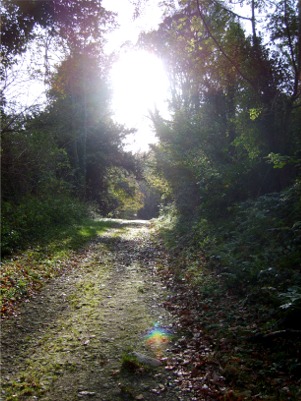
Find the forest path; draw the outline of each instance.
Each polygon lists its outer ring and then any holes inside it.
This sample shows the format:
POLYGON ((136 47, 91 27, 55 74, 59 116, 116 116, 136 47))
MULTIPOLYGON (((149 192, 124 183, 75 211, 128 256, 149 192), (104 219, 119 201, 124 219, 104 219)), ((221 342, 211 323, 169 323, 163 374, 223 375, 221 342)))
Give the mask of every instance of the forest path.
POLYGON ((128 357, 129 350, 156 358, 161 358, 168 354, 168 342, 173 317, 160 305, 167 296, 167 291, 156 271, 166 262, 164 254, 151 243, 149 222, 116 220, 116 227, 111 228, 91 243, 81 254, 80 263, 67 273, 51 281, 29 302, 23 305, 17 318, 7 320, 2 323, 2 376, 3 382, 1 400, 36 401, 70 401, 91 399, 99 401, 140 400, 150 401, 154 399, 172 401, 184 399, 175 382, 163 365, 156 368, 136 369, 136 365, 127 364, 127 368, 122 368, 128 357), (154 334, 153 329, 157 330, 152 338, 158 341, 150 346, 147 341, 147 334, 154 334))

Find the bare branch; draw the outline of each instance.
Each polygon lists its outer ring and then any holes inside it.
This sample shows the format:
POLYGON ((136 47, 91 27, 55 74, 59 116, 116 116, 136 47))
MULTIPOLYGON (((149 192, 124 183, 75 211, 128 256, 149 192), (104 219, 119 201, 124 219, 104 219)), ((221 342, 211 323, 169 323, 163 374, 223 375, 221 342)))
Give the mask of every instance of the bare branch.
POLYGON ((234 11, 223 5, 219 2, 218 1, 214 1, 215 4, 217 4, 224 10, 236 17, 240 19, 246 20, 248 21, 252 21, 252 18, 250 17, 246 17, 236 13, 234 11))
POLYGON ((289 23, 288 18, 287 4, 287 0, 285 0, 284 5, 284 14, 285 28, 288 40, 289 49, 291 61, 295 75, 294 84, 294 89, 292 97, 294 99, 299 96, 298 95, 298 84, 299 80, 298 73, 298 66, 295 59, 295 55, 294 53, 292 37, 289 23))
POLYGON ((199 0, 196 0, 197 4, 198 13, 209 35, 214 42, 218 49, 222 54, 229 62, 235 69, 240 76, 253 87, 253 83, 241 70, 237 64, 232 57, 229 56, 225 51, 212 32, 210 27, 202 11, 199 0))

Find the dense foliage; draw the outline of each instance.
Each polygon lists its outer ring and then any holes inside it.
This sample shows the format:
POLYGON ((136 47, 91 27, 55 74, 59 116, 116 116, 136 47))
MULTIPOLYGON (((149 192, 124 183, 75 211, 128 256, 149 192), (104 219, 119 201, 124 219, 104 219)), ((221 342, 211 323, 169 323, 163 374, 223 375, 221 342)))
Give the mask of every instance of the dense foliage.
POLYGON ((53 226, 59 227, 80 221, 84 214, 84 203, 93 205, 100 213, 133 217, 142 206, 142 195, 135 180, 141 174, 133 154, 124 152, 122 144, 126 134, 133 132, 114 122, 110 115, 110 90, 108 81, 109 59, 103 52, 103 32, 113 24, 113 15, 102 8, 99 1, 81 2, 74 0, 68 2, 57 0, 53 1, 4 1, 1 6, 3 17, 1 35, 1 50, 4 62, 2 71, 4 79, 1 95, 2 206, 2 251, 6 253, 25 246, 44 235, 53 226), (44 82, 48 85, 47 102, 43 107, 34 103, 23 107, 21 98, 17 103, 15 98, 19 93, 9 90, 16 65, 26 62, 28 53, 36 50, 38 45, 44 55, 44 72, 33 69, 32 74, 44 74, 44 82), (60 61, 54 65, 52 61, 56 53, 60 61))
MULTIPOLYGON (((159 141, 148 154, 135 158, 122 149, 123 138, 130 132, 110 118, 110 93, 107 77, 109 63, 103 52, 103 32, 113 21, 113 15, 102 8, 100 1, 59 0, 43 1, 2 1, 2 47, 4 88, 1 94, 2 140, 2 249, 5 254, 31 245, 20 259, 11 260, 3 280, 7 300, 21 299, 33 282, 56 273, 58 264, 65 264, 71 249, 75 249, 96 233, 96 227, 72 229, 70 233, 66 227, 77 225, 86 217, 87 202, 105 216, 150 218, 157 214, 161 204, 160 229, 170 249, 172 269, 160 266, 163 275, 176 291, 166 304, 180 314, 179 327, 191 332, 191 342, 183 354, 182 368, 188 371, 182 375, 189 392, 194 385, 201 398, 235 400, 263 399, 268 400, 300 400, 301 350, 300 346, 301 320, 301 152, 301 0, 264 1, 238 0, 241 9, 233 7, 234 1, 204 0, 167 0, 165 17, 156 31, 141 36, 140 45, 155 53, 165 61, 171 82, 170 117, 167 121, 156 110, 151 116, 159 141), (44 79, 48 86, 47 103, 43 109, 35 105, 22 110, 6 95, 9 75, 34 42, 44 49, 44 79), (210 394, 209 389, 225 379, 239 392, 210 394), (65 249, 65 259, 53 257, 51 249, 61 238, 65 249), (209 337, 216 359, 211 361, 200 351, 209 337), (60 52, 60 62, 52 66, 50 54, 55 47, 60 52), (40 243, 49 258, 40 263, 40 243), (216 366, 222 367, 224 378, 216 377, 216 366), (214 371, 211 376, 206 371, 210 365, 214 371), (37 280, 35 270, 42 271, 37 280), (203 374, 199 384, 195 379, 203 374)), ((3 308, 10 311, 10 301, 3 308)))
MULTIPOLYGON (((191 261, 186 266, 205 259, 219 273, 224 285, 247 299, 272 305, 274 317, 293 311, 300 313, 301 276, 300 271, 300 221, 301 217, 300 192, 301 107, 300 64, 300 2, 286 0, 272 4, 269 11, 265 2, 240 2, 251 10, 242 17, 228 4, 209 0, 204 2, 194 1, 180 1, 176 8, 171 1, 169 12, 157 30, 142 36, 141 43, 164 58, 169 71, 172 84, 171 117, 168 122, 155 112, 152 117, 160 143, 153 148, 156 175, 166 178, 174 203, 169 212, 167 231, 171 246, 191 261), (265 30, 260 22, 259 13, 265 14, 265 30)), ((193 275, 202 274, 201 266, 197 263, 193 275)))
POLYGON ((103 33, 106 27, 110 25, 114 22, 114 17, 112 13, 107 11, 102 7, 101 2, 95 0, 84 2, 77 0, 66 1, 60 0, 46 0, 42 1, 30 0, 22 1, 24 0, 4 0, 1 5, 1 44, 0 46, 3 64, 7 66, 16 62, 15 56, 25 52, 28 46, 28 43, 38 36, 39 28, 43 30, 45 36, 50 40, 54 37, 60 46, 65 42, 69 48, 79 51, 86 47, 90 47, 98 48, 103 42, 103 33))
POLYGON ((171 251, 172 267, 168 273, 177 287, 176 294, 166 304, 179 315, 180 325, 192 336, 182 342, 185 365, 182 382, 188 391, 198 395, 195 399, 256 400, 300 400, 301 334, 301 201, 301 81, 301 19, 301 1, 287 0, 273 2, 239 1, 244 8, 233 8, 234 2, 184 0, 177 2, 165 2, 170 7, 158 30, 141 36, 141 44, 159 55, 165 60, 172 84, 169 120, 163 119, 157 111, 152 118, 160 143, 152 149, 152 166, 156 179, 165 184, 161 187, 169 204, 163 210, 159 225, 162 234, 171 251), (213 345, 216 365, 221 366, 226 383, 231 383, 232 389, 228 394, 213 393, 218 380, 209 375, 210 360, 204 363, 204 356, 196 357, 206 340, 213 345), (203 377, 199 383, 195 378, 198 374, 203 377), (204 386, 205 377, 212 377, 204 386), (202 339, 198 340, 199 331, 202 339))

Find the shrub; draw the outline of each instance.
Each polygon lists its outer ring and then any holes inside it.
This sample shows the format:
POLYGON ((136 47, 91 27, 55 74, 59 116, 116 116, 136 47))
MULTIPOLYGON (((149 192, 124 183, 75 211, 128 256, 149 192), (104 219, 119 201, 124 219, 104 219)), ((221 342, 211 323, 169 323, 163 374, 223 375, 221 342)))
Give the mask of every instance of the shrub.
POLYGON ((24 198, 21 203, 17 205, 7 202, 3 202, 2 209, 2 223, 1 232, 2 254, 8 254, 18 249, 22 249, 32 243, 47 237, 55 230, 62 227, 78 223, 87 215, 87 207, 78 201, 67 196, 58 196, 56 197, 45 197, 41 198, 31 197, 24 198))

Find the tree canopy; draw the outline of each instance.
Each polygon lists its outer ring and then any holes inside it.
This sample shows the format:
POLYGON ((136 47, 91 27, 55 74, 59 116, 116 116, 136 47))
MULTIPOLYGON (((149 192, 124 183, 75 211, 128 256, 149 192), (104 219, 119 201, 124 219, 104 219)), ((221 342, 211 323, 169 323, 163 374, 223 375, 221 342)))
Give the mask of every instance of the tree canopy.
POLYGON ((114 20, 112 13, 107 11, 102 7, 101 2, 96 0, 88 1, 70 0, 66 1, 60 0, 49 0, 42 1, 32 0, 22 1, 16 0, 12 1, 8 0, 3 0, 1 7, 2 20, 1 37, 1 52, 3 59, 4 65, 14 62, 14 57, 22 52, 26 50, 28 42, 34 39, 39 28, 44 30, 45 34, 55 38, 60 41, 65 41, 72 50, 78 50, 103 42, 103 34, 106 27, 112 24, 114 20))
POLYGON ((285 308, 279 304, 284 293, 289 299, 292 289, 300 296, 300 248, 301 185, 300 178, 301 156, 301 105, 300 62, 301 2, 288 0, 272 2, 241 1, 243 15, 228 2, 194 0, 190 1, 168 2, 169 9, 157 30, 141 35, 140 44, 159 55, 165 61, 171 82, 170 116, 167 120, 157 112, 152 113, 152 120, 160 143, 152 147, 152 169, 158 180, 165 180, 166 184, 164 189, 169 205, 165 210, 166 220, 163 230, 165 237, 179 260, 179 277, 185 276, 198 283, 202 282, 204 269, 209 266, 218 276, 227 290, 245 299, 256 299, 256 308, 268 308, 273 318, 281 317, 288 320, 300 315, 300 298, 293 301, 285 308))
MULTIPOLYGON (((2 252, 7 255, 42 241, 53 226, 62 233, 67 226, 75 225, 92 210, 103 216, 129 218, 150 218, 160 215, 155 224, 161 235, 169 254, 172 268, 161 265, 156 266, 171 287, 177 283, 176 295, 165 304, 180 313, 177 329, 189 326, 191 342, 182 339, 178 344, 188 346, 177 360, 185 359, 179 371, 188 392, 194 385, 201 398, 236 400, 263 399, 300 399, 300 346, 301 273, 301 0, 228 0, 167 0, 163 2, 164 16, 156 31, 141 34, 138 45, 163 59, 170 78, 169 116, 164 118, 158 109, 149 114, 159 141, 145 154, 134 156, 123 149, 124 138, 132 131, 112 120, 110 107, 111 93, 108 77, 110 58, 103 52, 104 32, 114 25, 114 15, 103 8, 99 0, 4 1, 1 6, 3 28, 1 45, 4 88, 1 94, 2 210, 2 252), (16 101, 17 93, 8 93, 5 81, 35 45, 40 48, 44 65, 38 73, 32 64, 31 75, 43 74, 48 99, 42 107, 36 104, 21 108, 16 101), (212 338, 216 362, 207 355, 208 332, 212 338), (209 393, 204 378, 211 384, 222 383, 218 393, 209 393), (224 379, 242 391, 225 393, 224 379), (249 348, 248 341, 263 343, 264 348, 249 348), (60 54, 55 64, 50 55, 54 49, 60 54), (265 357, 279 346, 279 353, 270 358, 265 357), (206 362, 213 366, 214 373, 209 376, 206 362), (224 365, 217 380, 216 365, 224 365), (258 381, 246 391, 245 382, 258 381), (201 336, 205 341, 199 349, 201 336)), ((24 269, 18 274, 20 284, 29 270, 24 269)), ((136 0, 137 14, 143 0, 136 0)), ((21 284, 16 293, 23 293, 21 284)))
POLYGON ((254 2, 243 4, 251 9, 250 17, 251 31, 248 35, 241 23, 241 17, 218 2, 183 1, 179 3, 179 8, 173 9, 156 31, 142 36, 141 41, 146 47, 159 54, 167 63, 173 88, 170 106, 172 117, 171 121, 165 121, 157 114, 152 117, 161 142, 156 150, 160 164, 163 158, 167 164, 165 171, 175 187, 175 198, 181 191, 180 187, 190 181, 195 195, 190 198, 194 206, 200 205, 215 193, 217 201, 225 204, 281 189, 292 183, 298 174, 297 164, 292 161, 299 158, 300 140, 300 53, 298 37, 300 29, 298 25, 299 11, 296 2, 281 2, 274 7, 272 15, 268 14, 265 4, 258 5, 254 2), (280 169, 274 169, 273 162, 282 155, 292 162, 280 169), (256 17, 260 10, 264 11, 268 21, 267 28, 263 30, 256 17), (184 175, 182 180, 177 179, 180 173, 184 175))
POLYGON ((53 0, 49 1, 4 1, 1 6, 2 17, 1 48, 3 60, 3 73, 6 78, 25 55, 33 49, 28 46, 44 38, 39 44, 43 50, 46 66, 43 71, 47 85, 47 103, 42 107, 33 104, 28 107, 22 107, 22 98, 19 106, 12 98, 12 93, 7 94, 5 83, 2 92, 2 125, 1 129, 2 143, 2 177, 3 224, 4 251, 9 250, 10 246, 20 241, 22 231, 35 231, 35 226, 27 227, 26 216, 15 215, 10 212, 15 208, 27 210, 45 205, 45 216, 54 212, 49 209, 58 207, 55 198, 68 203, 67 198, 92 204, 103 214, 112 213, 123 205, 122 210, 126 213, 125 195, 116 190, 112 191, 121 180, 129 188, 137 188, 130 194, 133 199, 133 204, 127 203, 133 215, 142 205, 138 200, 141 195, 134 182, 139 173, 133 155, 124 151, 122 144, 125 136, 134 131, 112 121, 110 106, 111 93, 108 78, 110 63, 109 57, 103 52, 104 32, 114 25, 114 15, 104 9, 99 1, 53 0), (59 62, 55 65, 51 64, 51 52, 60 52, 59 62), (51 41, 54 46, 48 47, 51 41))

